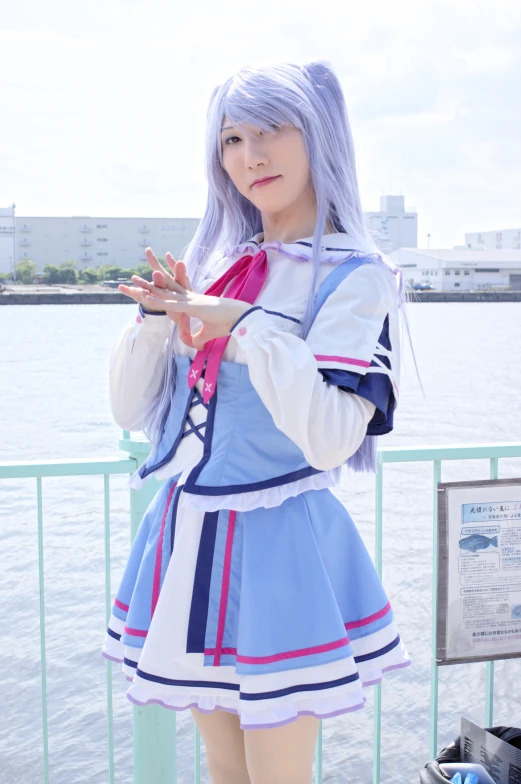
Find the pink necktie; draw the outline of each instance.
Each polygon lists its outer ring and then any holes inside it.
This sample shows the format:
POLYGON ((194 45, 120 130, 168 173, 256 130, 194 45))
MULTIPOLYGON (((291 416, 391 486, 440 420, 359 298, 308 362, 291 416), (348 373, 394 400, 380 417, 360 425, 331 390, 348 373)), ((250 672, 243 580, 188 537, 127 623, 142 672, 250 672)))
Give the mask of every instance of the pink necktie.
MULTIPOLYGON (((266 251, 262 250, 253 255, 246 255, 242 257, 220 278, 203 293, 207 294, 242 300, 250 303, 254 303, 266 279, 268 268, 266 251), (229 290, 224 291, 230 282, 229 290)), ((215 390, 220 362, 230 336, 212 339, 206 343, 204 349, 197 352, 191 364, 188 379, 188 385, 191 389, 201 376, 205 361, 207 361, 203 390, 203 399, 206 404, 211 397, 215 390)))

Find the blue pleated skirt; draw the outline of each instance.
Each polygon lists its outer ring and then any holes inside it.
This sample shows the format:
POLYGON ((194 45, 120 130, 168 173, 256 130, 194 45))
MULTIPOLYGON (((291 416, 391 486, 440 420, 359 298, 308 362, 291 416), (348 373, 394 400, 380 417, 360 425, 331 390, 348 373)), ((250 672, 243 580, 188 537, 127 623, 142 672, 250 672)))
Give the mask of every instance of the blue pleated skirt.
POLYGON ((104 656, 120 663, 130 683, 127 698, 138 705, 156 703, 177 711, 195 707, 206 713, 218 709, 239 714, 242 729, 274 727, 290 722, 305 713, 324 719, 364 707, 364 687, 380 682, 383 674, 411 663, 395 624, 393 610, 367 550, 348 511, 329 489, 310 490, 286 499, 280 506, 239 512, 228 509, 206 513, 183 506, 183 486, 173 478, 165 481, 145 512, 117 591, 102 651, 104 656))

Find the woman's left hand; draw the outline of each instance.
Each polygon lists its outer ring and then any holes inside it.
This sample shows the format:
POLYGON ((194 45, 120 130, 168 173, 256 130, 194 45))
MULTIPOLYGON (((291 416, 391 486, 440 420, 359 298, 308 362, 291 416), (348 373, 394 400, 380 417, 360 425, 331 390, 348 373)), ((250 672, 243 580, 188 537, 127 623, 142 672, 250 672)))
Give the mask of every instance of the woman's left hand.
POLYGON ((160 288, 149 282, 134 276, 137 285, 148 290, 148 294, 142 300, 144 307, 148 304, 159 306, 169 314, 181 312, 198 319, 202 322, 202 327, 197 333, 189 335, 185 334, 182 338, 185 343, 198 350, 203 349, 206 342, 220 337, 228 337, 231 329, 235 323, 252 305, 245 301, 193 292, 187 289, 182 292, 176 292, 160 288))

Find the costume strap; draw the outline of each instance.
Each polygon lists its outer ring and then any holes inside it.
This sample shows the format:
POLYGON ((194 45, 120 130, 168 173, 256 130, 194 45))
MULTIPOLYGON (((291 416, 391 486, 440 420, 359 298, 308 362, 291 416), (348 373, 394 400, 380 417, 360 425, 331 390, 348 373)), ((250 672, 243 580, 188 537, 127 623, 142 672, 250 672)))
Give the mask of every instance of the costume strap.
MULTIPOLYGON (((267 253, 263 249, 253 256, 248 254, 242 257, 222 276, 203 293, 207 294, 242 300, 253 304, 261 290, 266 279, 268 268, 267 253)), ((201 376, 206 361, 205 379, 203 389, 203 399, 206 404, 215 391, 219 366, 225 349, 231 336, 227 336, 208 341, 203 349, 197 352, 190 367, 188 379, 188 385, 191 389, 201 376)))

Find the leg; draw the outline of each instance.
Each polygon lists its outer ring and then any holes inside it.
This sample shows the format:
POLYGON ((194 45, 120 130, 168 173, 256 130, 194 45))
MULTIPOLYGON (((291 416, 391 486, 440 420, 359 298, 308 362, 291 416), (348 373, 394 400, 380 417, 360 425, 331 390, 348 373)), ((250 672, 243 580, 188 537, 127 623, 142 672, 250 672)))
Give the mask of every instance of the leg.
POLYGON ((292 722, 275 728, 244 730, 245 753, 251 784, 311 784, 314 755, 320 720, 313 716, 302 715, 292 722))
POLYGON ((251 784, 246 764, 244 745, 244 731, 240 729, 240 720, 237 715, 220 710, 216 710, 208 714, 201 713, 197 708, 189 708, 205 744, 208 770, 213 784, 251 784))

